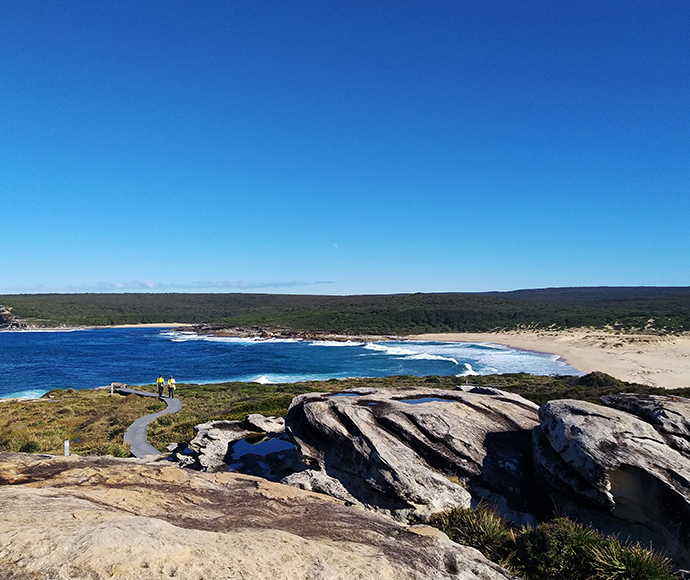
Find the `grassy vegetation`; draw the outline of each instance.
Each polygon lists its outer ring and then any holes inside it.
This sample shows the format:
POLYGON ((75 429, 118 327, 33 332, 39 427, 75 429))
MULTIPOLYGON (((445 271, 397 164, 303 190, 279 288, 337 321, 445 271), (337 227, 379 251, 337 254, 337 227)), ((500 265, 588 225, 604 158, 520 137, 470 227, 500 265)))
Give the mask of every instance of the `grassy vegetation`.
MULTIPOLYGON (((445 389, 465 384, 494 387, 519 394, 539 405, 549 400, 566 398, 598 402, 600 395, 630 392, 690 397, 690 389, 664 390, 620 381, 602 373, 592 373, 583 377, 564 376, 558 377, 536 376, 519 373, 511 374, 467 377, 445 376, 336 379, 272 385, 238 382, 215 384, 177 384, 176 395, 183 403, 182 410, 174 415, 163 415, 149 426, 148 439, 153 446, 162 451, 172 442, 187 442, 194 437, 193 426, 213 420, 242 420, 246 414, 259 413, 266 415, 285 416, 291 401, 298 394, 309 392, 335 392, 360 387, 386 388, 408 386, 422 386, 445 389)), ((61 453, 64 439, 71 439, 71 451, 80 454, 106 454, 125 457, 129 454, 122 438, 127 427, 139 417, 162 409, 164 404, 156 400, 135 396, 109 395, 108 391, 73 390, 53 390, 37 401, 0 403, 0 450, 54 453, 61 453)), ((155 385, 136 388, 156 392, 155 385)))
POLYGON ((123 436, 128 426, 139 417, 162 409, 165 405, 157 400, 145 399, 135 395, 124 396, 116 395, 110 396, 109 392, 67 389, 51 391, 39 400, 20 402, 0 402, 0 450, 38 453, 63 454, 63 440, 70 439, 70 451, 82 455, 111 455, 124 458, 130 455, 129 446, 124 443, 123 436))
POLYGON ((567 288, 479 294, 466 293, 350 296, 319 296, 244 294, 54 294, 0 296, 0 305, 11 309, 12 316, 36 325, 105 326, 117 324, 178 322, 191 324, 204 323, 224 325, 278 327, 306 331, 375 334, 399 334, 452 331, 486 331, 531 326, 563 328, 583 327, 645 330, 655 332, 690 332, 690 288, 567 288))
POLYGON ((526 580, 673 580, 678 578, 673 572, 671 561, 658 553, 639 545, 620 541, 616 536, 606 536, 587 526, 582 525, 566 518, 556 518, 533 527, 515 528, 485 506, 481 505, 476 508, 464 509, 458 508, 432 517, 429 523, 445 532, 454 541, 477 548, 488 558, 526 580))
MULTIPOLYGON (((667 389, 651 387, 635 383, 624 382, 601 372, 594 372, 583 376, 558 376, 550 377, 529 375, 522 373, 470 377, 470 382, 475 385, 492 386, 507 391, 519 394, 539 405, 553 399, 568 399, 583 400, 599 404, 599 398, 603 395, 617 394, 622 392, 631 393, 665 395, 684 397, 690 397, 690 388, 667 389)), ((440 384, 447 384, 447 379, 457 379, 455 376, 442 379, 440 384)))

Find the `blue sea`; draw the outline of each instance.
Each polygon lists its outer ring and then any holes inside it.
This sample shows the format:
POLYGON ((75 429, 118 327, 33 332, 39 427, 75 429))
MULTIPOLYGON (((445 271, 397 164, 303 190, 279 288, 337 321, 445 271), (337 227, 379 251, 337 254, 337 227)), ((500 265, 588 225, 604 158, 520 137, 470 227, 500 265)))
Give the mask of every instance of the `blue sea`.
POLYGON ((409 341, 357 342, 341 342, 275 339, 268 340, 218 337, 165 329, 143 328, 119 328, 60 331, 0 331, 0 397, 39 397, 53 388, 89 389, 117 382, 138 385, 153 383, 159 374, 174 375, 178 383, 206 383, 232 381, 251 381, 265 384, 352 377, 380 377, 396 375, 445 375, 466 376, 485 374, 522 372, 540 375, 582 374, 555 355, 511 349, 492 343, 454 343, 409 341))

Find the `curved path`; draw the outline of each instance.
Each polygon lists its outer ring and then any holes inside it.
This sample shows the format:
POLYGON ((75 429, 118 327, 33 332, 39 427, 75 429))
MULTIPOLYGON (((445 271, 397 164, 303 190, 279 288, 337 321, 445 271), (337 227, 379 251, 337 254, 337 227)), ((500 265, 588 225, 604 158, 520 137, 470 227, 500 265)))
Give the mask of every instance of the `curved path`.
MULTIPOLYGON (((167 404, 166 409, 153 414, 142 417, 131 424, 124 435, 124 442, 130 444, 130 452, 136 457, 142 457, 148 455, 161 455, 163 454, 148 443, 146 433, 148 425, 158 417, 165 414, 172 414, 177 412, 182 408, 182 404, 180 400, 176 398, 169 398, 165 397, 161 399, 167 404)), ((156 393, 135 390, 128 388, 119 388, 114 390, 123 395, 134 394, 148 397, 159 398, 156 393)))

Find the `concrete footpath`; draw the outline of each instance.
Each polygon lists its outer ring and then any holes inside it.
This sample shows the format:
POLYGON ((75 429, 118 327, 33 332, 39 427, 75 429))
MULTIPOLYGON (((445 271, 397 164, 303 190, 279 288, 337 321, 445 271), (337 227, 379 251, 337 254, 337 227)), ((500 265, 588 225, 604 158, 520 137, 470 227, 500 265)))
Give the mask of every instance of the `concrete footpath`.
MULTIPOLYGON (((182 407, 182 402, 176 398, 169 398, 165 397, 160 399, 167 404, 166 409, 143 417, 132 423, 127 430, 124 436, 125 443, 129 443, 131 453, 136 457, 142 457, 148 455, 159 455, 163 454, 148 443, 146 434, 148 425, 161 415, 177 413, 182 407)), ((119 388, 114 390, 122 395, 135 394, 141 396, 159 398, 156 393, 135 390, 128 388, 119 388)))

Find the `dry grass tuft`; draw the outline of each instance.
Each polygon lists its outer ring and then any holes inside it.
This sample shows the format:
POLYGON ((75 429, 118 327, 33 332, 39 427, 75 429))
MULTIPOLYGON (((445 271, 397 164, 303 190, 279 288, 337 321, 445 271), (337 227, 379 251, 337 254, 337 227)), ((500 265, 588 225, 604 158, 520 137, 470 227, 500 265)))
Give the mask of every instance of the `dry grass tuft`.
POLYGON ((137 396, 125 397, 115 394, 111 396, 108 391, 73 390, 53 390, 40 399, 29 401, 16 401, 0 403, 0 450, 56 454, 63 453, 64 440, 69 439, 71 452, 81 455, 110 455, 125 457, 130 455, 128 445, 123 444, 123 436, 126 429, 137 418, 164 408, 164 404, 156 400, 152 406, 150 400, 137 396))

